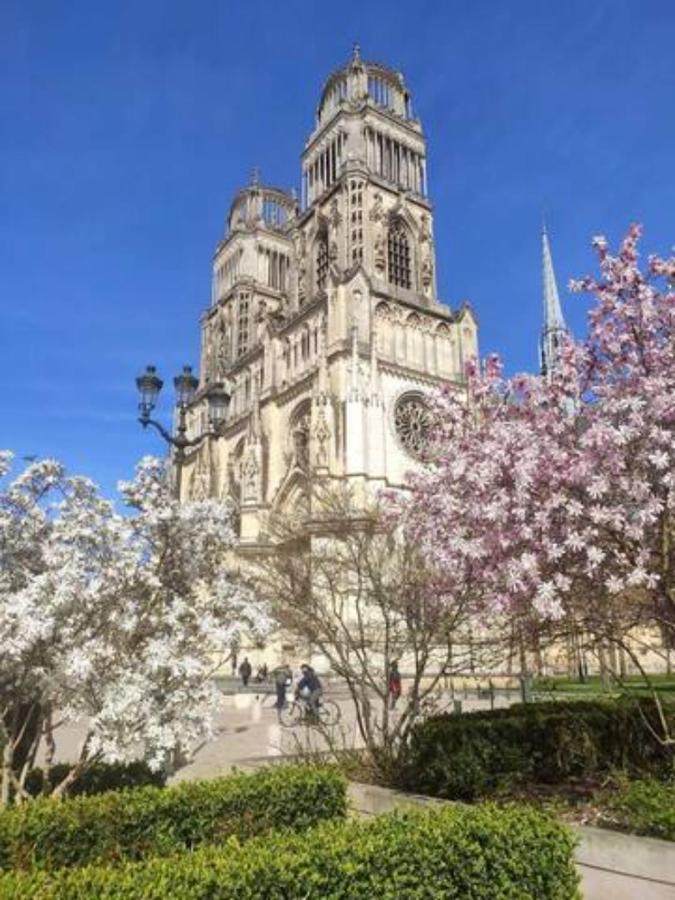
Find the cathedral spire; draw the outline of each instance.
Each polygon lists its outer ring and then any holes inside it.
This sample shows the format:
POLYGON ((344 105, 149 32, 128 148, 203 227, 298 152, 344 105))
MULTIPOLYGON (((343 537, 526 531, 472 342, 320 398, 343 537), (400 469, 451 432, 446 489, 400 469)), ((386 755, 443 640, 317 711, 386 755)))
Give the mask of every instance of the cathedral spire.
POLYGON ((558 289, 553 264, 548 232, 544 221, 542 228, 543 320, 540 343, 540 366, 542 375, 551 375, 558 366, 561 346, 564 339, 567 334, 567 329, 562 313, 558 289))

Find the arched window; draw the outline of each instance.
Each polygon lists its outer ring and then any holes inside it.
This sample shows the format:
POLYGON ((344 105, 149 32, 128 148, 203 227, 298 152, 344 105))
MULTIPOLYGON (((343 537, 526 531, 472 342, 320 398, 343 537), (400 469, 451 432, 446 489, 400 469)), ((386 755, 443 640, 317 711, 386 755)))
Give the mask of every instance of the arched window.
POLYGON ((388 278, 390 283, 409 289, 411 285, 411 273, 410 248, 408 236, 402 224, 396 223, 389 229, 388 240, 388 278))
POLYGON ((323 234, 318 239, 316 253, 316 283, 317 291, 321 292, 325 290, 327 282, 329 260, 327 235, 323 234))

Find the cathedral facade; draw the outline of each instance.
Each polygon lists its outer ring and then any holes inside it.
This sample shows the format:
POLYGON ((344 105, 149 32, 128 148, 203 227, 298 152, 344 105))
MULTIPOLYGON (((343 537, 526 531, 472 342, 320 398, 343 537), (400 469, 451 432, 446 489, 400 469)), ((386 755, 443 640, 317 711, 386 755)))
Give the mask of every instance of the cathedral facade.
POLYGON ((385 66, 361 60, 357 48, 349 64, 330 75, 322 91, 314 128, 301 155, 302 187, 300 195, 262 184, 257 176, 233 199, 224 236, 214 254, 211 304, 203 316, 199 388, 188 412, 189 435, 206 437, 186 461, 182 494, 194 498, 215 497, 232 501, 238 512, 242 544, 264 543, 269 512, 307 499, 312 478, 345 479, 366 490, 400 486, 422 451, 430 419, 426 399, 442 381, 462 388, 465 361, 477 355, 477 324, 468 304, 453 312, 437 295, 433 211, 428 192, 426 141, 402 75, 385 66), (229 401, 226 418, 215 429, 209 426, 209 393, 226 391, 229 401))

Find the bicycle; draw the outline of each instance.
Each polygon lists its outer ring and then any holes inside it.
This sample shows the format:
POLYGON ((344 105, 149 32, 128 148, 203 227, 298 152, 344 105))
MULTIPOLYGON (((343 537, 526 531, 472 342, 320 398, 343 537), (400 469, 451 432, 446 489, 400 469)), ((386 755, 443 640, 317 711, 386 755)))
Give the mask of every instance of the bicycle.
POLYGON ((319 699, 316 713, 312 710, 307 699, 303 698, 295 698, 285 704, 279 714, 279 721, 283 727, 294 727, 300 724, 315 725, 319 724, 329 728, 340 722, 341 712, 337 703, 331 700, 319 699))

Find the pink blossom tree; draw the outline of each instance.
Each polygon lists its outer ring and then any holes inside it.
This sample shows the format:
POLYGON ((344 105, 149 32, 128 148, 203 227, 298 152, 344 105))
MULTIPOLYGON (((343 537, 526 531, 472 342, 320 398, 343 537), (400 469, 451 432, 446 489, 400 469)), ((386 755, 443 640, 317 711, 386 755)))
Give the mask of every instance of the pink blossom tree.
POLYGON ((601 277, 573 283, 574 290, 594 293, 587 340, 563 347, 559 368, 548 379, 524 374, 504 380, 498 358, 489 358, 481 369, 474 363, 468 367, 466 397, 448 388, 437 398, 438 424, 427 465, 409 478, 410 496, 396 502, 405 527, 434 567, 440 586, 449 592, 471 582, 486 621, 556 633, 556 622, 569 631, 570 622, 592 634, 599 646, 620 640, 637 625, 656 625, 672 640, 675 623, 675 290, 675 260, 650 256, 646 273, 638 267, 639 226, 632 226, 615 256, 610 254, 604 237, 593 240, 600 259, 601 277))

